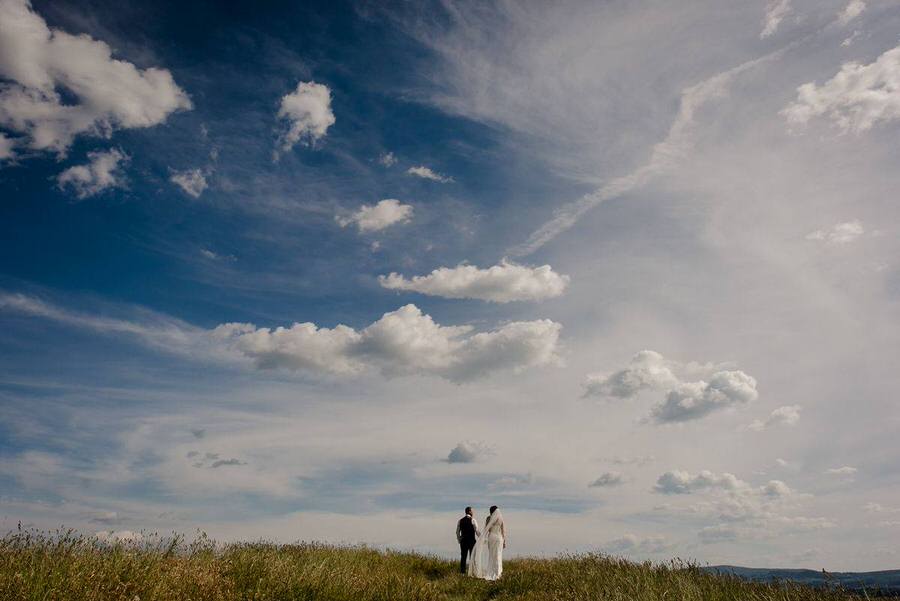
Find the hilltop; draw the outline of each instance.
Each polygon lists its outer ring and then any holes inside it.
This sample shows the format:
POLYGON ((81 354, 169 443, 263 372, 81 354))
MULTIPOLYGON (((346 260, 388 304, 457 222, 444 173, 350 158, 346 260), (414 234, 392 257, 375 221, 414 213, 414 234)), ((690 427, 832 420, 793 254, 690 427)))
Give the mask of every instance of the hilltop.
POLYGON ((335 547, 312 543, 283 545, 264 542, 217 545, 203 537, 188 546, 176 539, 157 539, 137 545, 109 544, 71 534, 49 536, 19 531, 0 539, 0 598, 9 601, 41 599, 67 601, 158 600, 227 601, 236 600, 399 601, 554 600, 684 600, 825 601, 864 598, 850 593, 785 583, 754 583, 675 561, 663 564, 636 563, 600 554, 573 555, 550 559, 518 558, 506 562, 503 578, 494 584, 457 575, 455 562, 430 556, 357 547, 335 547))

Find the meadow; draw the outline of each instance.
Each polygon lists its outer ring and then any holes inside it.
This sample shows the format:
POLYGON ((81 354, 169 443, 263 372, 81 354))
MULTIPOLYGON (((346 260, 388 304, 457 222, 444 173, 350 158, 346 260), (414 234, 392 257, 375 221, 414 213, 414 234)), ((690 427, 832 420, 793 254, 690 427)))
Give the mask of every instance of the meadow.
POLYGON ((188 545, 179 538, 151 537, 140 543, 111 544, 69 532, 39 533, 19 530, 0 538, 0 598, 4 601, 29 601, 182 600, 187 601, 286 600, 349 601, 604 600, 640 601, 659 600, 786 601, 856 599, 860 597, 837 590, 823 590, 788 584, 755 584, 708 572, 676 560, 665 564, 637 563, 601 554, 570 555, 551 559, 521 558, 505 561, 503 578, 497 582, 478 581, 458 574, 456 562, 431 556, 358 547, 337 547, 314 543, 282 544, 259 542, 219 545, 202 535, 188 545))

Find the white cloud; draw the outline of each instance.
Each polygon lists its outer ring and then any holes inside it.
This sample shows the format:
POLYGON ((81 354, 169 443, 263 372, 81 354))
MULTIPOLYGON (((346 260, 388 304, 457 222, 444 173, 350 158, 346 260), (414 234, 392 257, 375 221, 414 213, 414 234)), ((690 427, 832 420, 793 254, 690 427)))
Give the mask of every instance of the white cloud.
POLYGON ((756 431, 761 431, 769 427, 777 425, 786 425, 791 426, 795 425, 799 422, 801 406, 797 405, 783 406, 773 410, 765 420, 755 420, 748 425, 748 429, 756 431))
POLYGON ((900 513, 900 508, 887 507, 879 503, 871 502, 867 502, 862 508, 869 513, 900 513))
POLYGON ((838 21, 841 25, 845 25, 859 16, 866 8, 866 2, 863 0, 851 0, 838 16, 838 21))
POLYGON ((774 34, 782 21, 792 10, 790 0, 769 0, 766 6, 764 19, 763 21, 764 27, 760 34, 760 38, 765 38, 774 34))
POLYGON ((453 268, 442 267, 425 276, 415 276, 410 279, 396 273, 378 277, 382 287, 393 290, 413 291, 432 296, 459 299, 476 299, 499 303, 505 303, 515 301, 536 301, 560 296, 565 290, 569 281, 569 276, 557 274, 548 264, 538 267, 529 267, 505 261, 486 269, 482 269, 471 265, 459 265, 453 268))
POLYGON ((603 550, 608 553, 625 555, 640 554, 653 554, 665 552, 673 546, 662 536, 641 537, 628 533, 619 538, 609 541, 602 546, 603 550))
POLYGON ((176 171, 171 175, 170 180, 178 186, 187 194, 197 199, 208 187, 206 175, 200 168, 181 171, 176 171))
POLYGON ((557 348, 560 325, 548 320, 508 323, 492 331, 472 334, 470 326, 441 326, 411 304, 389 313, 360 331, 339 324, 334 329, 320 328, 311 323, 299 323, 287 328, 257 328, 251 324, 225 324, 215 329, 214 336, 247 357, 252 358, 260 368, 281 368, 353 375, 369 368, 376 368, 386 375, 434 374, 457 382, 467 381, 501 370, 517 370, 558 363, 557 348))
POLYGON ((111 149, 107 151, 95 151, 88 153, 89 163, 70 167, 62 172, 57 177, 57 185, 61 189, 71 188, 78 198, 83 199, 97 194, 108 189, 125 187, 125 180, 120 168, 121 163, 128 163, 129 157, 117 149, 111 149))
POLYGON ((870 129, 876 122, 885 122, 900 118, 900 46, 885 52, 872 63, 865 65, 854 62, 845 63, 837 74, 820 87, 813 82, 805 83, 797 88, 797 99, 780 112, 790 124, 801 126, 806 124, 814 117, 827 116, 844 132, 860 133, 870 129))
POLYGON ((858 469, 854 467, 848 466, 842 466, 844 467, 833 468, 827 469, 824 473, 828 475, 847 476, 851 476, 857 473, 858 469))
POLYGON ((478 461, 492 452, 490 448, 482 442, 476 441, 461 441, 449 453, 446 460, 449 463, 473 463, 478 461))
POLYGON ((288 129, 280 136, 279 141, 280 150, 284 152, 288 151, 297 143, 311 144, 324 137, 329 127, 335 123, 335 117, 331 107, 331 90, 326 86, 312 81, 299 83, 295 91, 283 96, 277 116, 288 122, 288 129))
POLYGON ((443 183, 451 183, 454 181, 452 177, 448 177, 440 174, 425 166, 414 166, 407 169, 407 174, 421 178, 443 183))
POLYGON ((665 401, 652 409, 651 416, 658 423, 669 423, 686 421, 700 418, 714 411, 755 401, 758 397, 755 379, 742 371, 735 370, 717 372, 707 381, 683 383, 669 391, 665 401))
POLYGON ((639 352, 632 357, 628 367, 608 375, 598 374, 592 374, 588 375, 584 384, 584 396, 613 397, 627 399, 632 397, 642 390, 675 386, 680 382, 673 372, 669 362, 659 353, 649 350, 639 352))
POLYGON ((390 167, 397 163, 397 159, 393 152, 387 152, 380 155, 378 162, 382 165, 386 167, 390 167))
POLYGON ((412 206, 395 199, 383 199, 373 206, 363 204, 358 210, 348 217, 335 217, 342 228, 355 223, 360 232, 379 231, 395 224, 406 223, 411 219, 413 212, 412 206))
POLYGON ((688 494, 702 490, 717 489, 732 491, 749 488, 749 485, 732 474, 726 472, 720 475, 704 470, 695 475, 679 470, 663 473, 658 479, 654 487, 655 492, 666 494, 688 494))
POLYGON ((641 351, 632 358, 628 367, 608 375, 596 374, 587 376, 584 386, 584 397, 595 396, 628 399, 645 390, 667 390, 665 400, 652 409, 650 417, 658 423, 669 423, 699 419, 714 411, 755 401, 758 397, 755 379, 742 371, 736 370, 724 370, 714 365, 683 364, 665 359, 662 355, 653 351, 641 351), (709 374, 708 378, 695 381, 684 381, 677 372, 709 374))
POLYGON ((619 472, 605 472, 588 485, 591 487, 614 487, 623 484, 625 480, 623 475, 619 472))
POLYGON ((168 70, 158 68, 138 69, 129 62, 113 58, 109 45, 85 35, 74 35, 49 28, 43 18, 36 14, 27 0, 4 0, 0 5, 0 77, 10 81, 0 88, 0 126, 22 135, 28 148, 65 153, 77 135, 86 134, 107 137, 117 128, 140 128, 161 124, 173 111, 192 108, 189 96, 177 86, 168 70), (59 90, 64 90, 70 96, 64 100, 59 90))
POLYGON ((143 535, 139 532, 135 532, 128 530, 121 530, 117 531, 98 531, 93 536, 101 542, 112 544, 137 544, 143 541, 143 535))
POLYGON ((853 220, 848 222, 839 223, 827 229, 819 229, 811 232, 804 237, 808 240, 815 241, 821 241, 833 244, 846 244, 854 241, 865 233, 864 225, 858 220, 853 220))

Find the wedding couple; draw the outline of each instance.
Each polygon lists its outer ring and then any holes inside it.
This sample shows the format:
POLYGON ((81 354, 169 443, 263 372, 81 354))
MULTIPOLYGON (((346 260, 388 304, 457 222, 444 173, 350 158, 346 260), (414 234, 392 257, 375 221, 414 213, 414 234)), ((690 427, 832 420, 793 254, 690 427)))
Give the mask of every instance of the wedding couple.
POLYGON ((460 570, 463 574, 488 580, 498 580, 502 574, 502 558, 503 550, 506 546, 506 532, 502 515, 497 506, 492 506, 483 530, 479 529, 472 507, 466 507, 464 516, 458 521, 456 534, 461 550, 460 570))

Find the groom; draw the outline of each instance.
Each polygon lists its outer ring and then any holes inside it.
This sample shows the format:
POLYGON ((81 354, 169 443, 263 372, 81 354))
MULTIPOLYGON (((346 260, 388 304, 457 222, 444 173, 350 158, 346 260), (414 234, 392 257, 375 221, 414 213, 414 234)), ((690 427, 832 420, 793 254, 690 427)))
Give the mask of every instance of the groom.
POLYGON ((476 542, 476 538, 480 534, 477 522, 474 517, 472 507, 465 507, 465 515, 457 522, 456 536, 460 546, 461 551, 460 570, 462 574, 466 574, 467 562, 469 556, 476 542))

